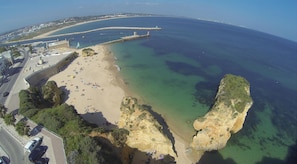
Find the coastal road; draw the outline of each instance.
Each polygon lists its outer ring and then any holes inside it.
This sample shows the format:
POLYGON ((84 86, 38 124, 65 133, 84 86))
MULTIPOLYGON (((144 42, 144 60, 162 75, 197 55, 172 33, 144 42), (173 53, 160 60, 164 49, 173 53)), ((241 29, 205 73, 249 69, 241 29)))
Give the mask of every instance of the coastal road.
POLYGON ((22 145, 12 136, 4 129, 0 127, 0 144, 2 148, 6 151, 9 156, 10 162, 12 164, 24 163, 24 164, 29 162, 25 158, 25 153, 22 145))
POLYGON ((15 64, 10 67, 6 72, 5 74, 6 78, 5 78, 3 83, 0 88, 0 102, 3 106, 4 105, 6 100, 8 96, 6 97, 3 96, 3 93, 6 92, 10 92, 16 81, 19 75, 19 74, 23 68, 28 59, 28 55, 26 51, 24 50, 21 51, 21 52, 23 55, 23 59, 18 59, 15 64))

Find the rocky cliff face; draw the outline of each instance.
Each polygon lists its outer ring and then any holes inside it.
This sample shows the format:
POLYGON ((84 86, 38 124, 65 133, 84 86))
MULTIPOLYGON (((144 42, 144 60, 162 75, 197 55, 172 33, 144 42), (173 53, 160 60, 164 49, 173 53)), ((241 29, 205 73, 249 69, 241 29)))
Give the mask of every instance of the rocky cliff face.
POLYGON ((221 80, 219 88, 217 93, 215 102, 212 108, 206 115, 195 120, 193 126, 197 132, 192 141, 191 147, 199 151, 207 151, 216 150, 220 149, 224 147, 231 136, 231 134, 238 132, 243 126, 247 113, 253 102, 250 96, 250 86, 247 80, 241 77, 228 74, 221 80))
POLYGON ((121 107, 121 114, 120 119, 118 123, 119 128, 123 128, 129 131, 129 134, 127 138, 126 144, 132 148, 136 148, 141 151, 146 152, 150 152, 153 154, 153 158, 157 158, 161 155, 169 155, 173 157, 176 156, 173 149, 172 143, 168 137, 162 132, 163 126, 154 118, 150 112, 145 109, 145 107, 137 104, 137 100, 135 98, 127 97, 123 99, 121 107))

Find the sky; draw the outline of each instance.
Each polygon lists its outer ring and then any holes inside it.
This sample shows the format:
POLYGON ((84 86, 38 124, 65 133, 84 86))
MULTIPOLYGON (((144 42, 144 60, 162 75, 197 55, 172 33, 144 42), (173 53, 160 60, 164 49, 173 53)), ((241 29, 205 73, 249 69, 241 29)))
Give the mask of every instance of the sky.
POLYGON ((241 26, 271 34, 297 42, 297 0, 149 0, 65 0, 0 0, 0 34, 12 30, 27 26, 74 16, 83 16, 109 14, 124 13, 136 13, 157 14, 173 16, 179 16, 193 18, 197 18, 221 22, 241 26))

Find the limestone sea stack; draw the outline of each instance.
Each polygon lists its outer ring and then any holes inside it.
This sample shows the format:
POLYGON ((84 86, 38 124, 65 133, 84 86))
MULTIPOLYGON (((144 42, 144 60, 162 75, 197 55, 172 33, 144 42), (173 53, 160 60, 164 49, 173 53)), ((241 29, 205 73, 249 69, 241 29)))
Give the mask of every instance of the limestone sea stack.
POLYGON ((169 155, 175 158, 176 156, 173 149, 173 142, 169 139, 168 134, 164 134, 164 131, 166 131, 165 127, 161 124, 158 121, 152 114, 151 111, 147 110, 150 107, 143 105, 139 105, 136 98, 129 97, 125 97, 122 102, 120 110, 121 114, 120 119, 118 123, 119 128, 123 128, 129 131, 127 138, 126 144, 131 147, 139 150, 143 152, 151 153, 153 158, 158 159, 163 156, 169 155))
POLYGON ((207 151, 218 150, 224 148, 231 135, 237 132, 242 129, 247 113, 253 103, 253 101, 250 95, 250 85, 248 81, 242 77, 228 74, 223 77, 220 83, 217 94, 216 95, 214 104, 209 112, 204 116, 196 119, 193 124, 194 127, 197 132, 192 141, 191 146, 194 149, 198 151, 207 151))

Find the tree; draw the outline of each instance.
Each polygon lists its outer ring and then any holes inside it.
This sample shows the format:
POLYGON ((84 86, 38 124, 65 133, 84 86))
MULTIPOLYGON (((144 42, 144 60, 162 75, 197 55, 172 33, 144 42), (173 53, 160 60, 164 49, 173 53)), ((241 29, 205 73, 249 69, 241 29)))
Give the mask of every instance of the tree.
POLYGON ((7 111, 7 109, 4 105, 0 104, 0 118, 4 118, 5 115, 7 111))
POLYGON ((16 128, 15 126, 17 133, 18 131, 18 134, 23 136, 24 135, 28 135, 29 130, 30 130, 29 126, 27 126, 25 121, 20 121, 16 124, 16 128))
POLYGON ((21 90, 19 93, 20 104, 18 105, 20 105, 19 112, 22 114, 26 111, 33 108, 36 108, 32 101, 32 99, 29 91, 27 90, 21 90))
POLYGON ((13 114, 12 113, 8 113, 10 114, 6 114, 4 117, 4 120, 7 125, 14 125, 14 123, 16 120, 13 114))
POLYGON ((62 99, 61 98, 62 92, 60 88, 59 89, 55 81, 49 81, 42 87, 42 91, 43 99, 47 101, 54 106, 57 106, 61 104, 62 103, 62 99))

